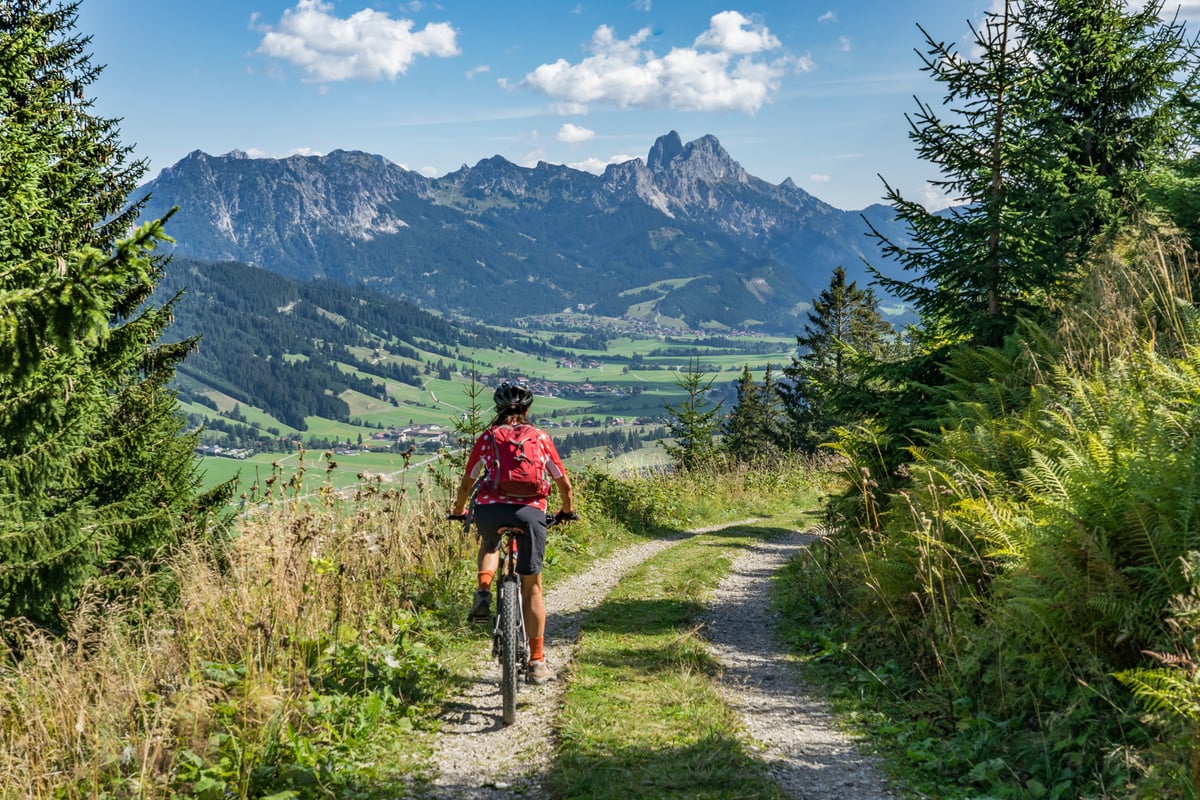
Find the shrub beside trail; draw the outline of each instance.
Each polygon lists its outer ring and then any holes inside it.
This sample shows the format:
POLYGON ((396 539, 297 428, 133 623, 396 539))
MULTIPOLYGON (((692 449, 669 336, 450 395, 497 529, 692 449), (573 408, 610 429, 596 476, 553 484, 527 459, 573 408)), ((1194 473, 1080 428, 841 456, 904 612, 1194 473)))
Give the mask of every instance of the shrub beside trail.
POLYGON ((831 506, 829 534, 791 572, 782 589, 796 644, 816 661, 849 667, 857 677, 841 685, 861 703, 863 718, 891 740, 904 763, 922 765, 927 785, 964 797, 1195 797, 1200 790, 1194 675, 1200 658, 1194 634, 1200 523, 1200 375, 1196 365, 1198 318, 1190 293, 1196 266, 1184 252, 1149 236, 1093 266, 1089 283, 1059 329, 1048 332, 1028 324, 1002 348, 963 348, 950 369, 956 380, 945 390, 940 432, 893 470, 871 455, 888 450, 877 429, 864 425, 844 430, 839 446, 853 457, 845 494, 831 506))
MULTIPOLYGON (((278 471, 261 483, 224 544, 189 542, 172 552, 167 573, 127 565, 124 600, 90 593, 63 637, 15 620, 6 625, 0 683, 0 798, 195 797, 371 797, 396 796, 425 765, 424 738, 412 734, 429 726, 439 705, 454 691, 458 660, 477 656, 478 636, 463 623, 463 605, 472 585, 475 541, 444 520, 448 496, 431 469, 410 485, 363 484, 350 499, 328 489, 303 498, 295 493, 301 483, 278 471)), ((577 478, 582 521, 555 529, 547 559, 548 581, 577 570, 612 547, 659 530, 795 509, 797 492, 813 508, 820 476, 799 460, 774 470, 727 470, 618 479, 590 470, 577 478)))

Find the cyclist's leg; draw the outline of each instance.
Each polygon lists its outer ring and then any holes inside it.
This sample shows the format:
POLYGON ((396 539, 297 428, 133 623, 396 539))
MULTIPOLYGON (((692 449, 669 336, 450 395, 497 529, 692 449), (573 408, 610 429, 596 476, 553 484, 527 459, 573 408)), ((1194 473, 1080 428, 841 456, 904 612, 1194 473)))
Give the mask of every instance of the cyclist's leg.
POLYGON ((477 560, 477 570, 479 574, 481 588, 487 588, 499 565, 499 553, 496 545, 489 545, 487 541, 481 537, 477 560))
POLYGON ((498 568, 501 539, 497 529, 504 526, 518 523, 511 506, 499 504, 479 504, 473 508, 473 519, 476 530, 480 537, 480 544, 477 560, 478 570, 482 573, 486 571, 491 575, 498 568))
POLYGON ((544 512, 534 506, 523 506, 517 512, 517 516, 529 532, 529 537, 522 537, 517 568, 522 580, 522 594, 526 633, 530 641, 530 661, 544 661, 543 647, 546 616, 541 575, 546 543, 546 517, 544 512))
POLYGON ((492 505, 476 505, 473 512, 475 527, 480 540, 477 558, 477 587, 474 594, 469 618, 476 622, 486 622, 490 620, 491 587, 499 564, 499 548, 502 541, 497 528, 515 521, 511 514, 497 513, 497 507, 492 505))
POLYGON ((544 638, 545 624, 546 618, 541 574, 533 575, 522 575, 521 579, 525 621, 527 636, 532 640, 544 638))

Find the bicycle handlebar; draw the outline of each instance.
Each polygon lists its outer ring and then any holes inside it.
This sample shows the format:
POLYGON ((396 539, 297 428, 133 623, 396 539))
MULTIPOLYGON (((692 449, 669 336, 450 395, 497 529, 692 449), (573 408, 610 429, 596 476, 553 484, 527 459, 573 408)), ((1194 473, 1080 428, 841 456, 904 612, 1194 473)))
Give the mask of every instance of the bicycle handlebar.
MULTIPOLYGON (((554 514, 547 516, 547 527, 566 522, 580 520, 578 512, 565 512, 560 510, 554 514)), ((453 521, 469 522, 471 516, 467 513, 459 514, 452 514, 448 513, 445 519, 453 521)))

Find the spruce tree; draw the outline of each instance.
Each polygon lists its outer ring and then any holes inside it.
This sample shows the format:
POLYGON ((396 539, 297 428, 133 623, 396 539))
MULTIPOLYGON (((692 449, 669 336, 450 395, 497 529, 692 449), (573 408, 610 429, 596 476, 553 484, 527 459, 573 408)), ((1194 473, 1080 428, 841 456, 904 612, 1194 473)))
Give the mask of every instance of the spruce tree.
POLYGON ((166 384, 194 342, 159 343, 171 317, 171 301, 160 307, 146 304, 164 264, 154 258, 154 247, 164 236, 161 220, 133 228, 141 203, 125 201, 146 169, 118 139, 117 122, 94 115, 86 92, 99 73, 86 51, 87 39, 74 33, 77 3, 32 0, 0 3, 0 279, 0 614, 23 615, 51 624, 74 603, 81 586, 116 560, 131 557, 153 559, 162 547, 174 541, 205 503, 198 503, 193 438, 185 435, 177 400, 166 384))
POLYGON ((892 327, 879 313, 877 298, 871 288, 860 289, 855 281, 847 282, 845 269, 839 266, 834 270, 828 286, 815 300, 803 333, 797 337, 799 353, 784 370, 785 381, 778 389, 788 421, 785 435, 793 447, 809 452, 828 439, 833 428, 865 412, 856 399, 868 377, 866 365, 884 358, 896 333, 892 327))
POLYGON ((750 464, 770 460, 778 456, 780 435, 776 397, 776 387, 769 365, 762 386, 755 382, 748 365, 744 365, 743 372, 736 385, 736 404, 724 422, 722 445, 725 451, 737 461, 750 464))
POLYGON ((663 445, 677 468, 691 470, 710 465, 715 460, 717 453, 715 438, 721 426, 720 413, 721 403, 711 404, 706 397, 716 377, 706 375, 700 368, 697 359, 691 358, 685 371, 677 377, 676 383, 685 392, 685 397, 677 406, 665 405, 668 412, 667 430, 674 443, 663 445))
POLYGON ((1022 315, 1038 315, 1050 298, 1063 297, 1073 284, 1080 264, 1097 239, 1136 210, 1138 174, 1145 165, 1159 162, 1181 143, 1182 119, 1197 73, 1194 42, 1185 39, 1182 25, 1160 21, 1161 0, 1135 12, 1121 0, 1007 0, 973 31, 975 57, 927 35, 922 68, 945 88, 942 107, 920 102, 909 131, 919 156, 939 168, 942 177, 932 182, 959 205, 943 213, 933 213, 885 183, 888 198, 911 233, 910 241, 893 241, 876 232, 885 255, 899 261, 914 277, 906 281, 878 277, 882 286, 914 304, 931 340, 998 344, 1022 315))

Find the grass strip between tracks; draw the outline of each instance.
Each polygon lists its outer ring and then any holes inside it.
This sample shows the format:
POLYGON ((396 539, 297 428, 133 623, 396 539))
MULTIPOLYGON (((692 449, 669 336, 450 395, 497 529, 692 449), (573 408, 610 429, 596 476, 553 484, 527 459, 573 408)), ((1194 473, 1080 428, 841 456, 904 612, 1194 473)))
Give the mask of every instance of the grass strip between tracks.
POLYGON ((742 722, 720 697, 714 685, 720 669, 698 630, 705 604, 739 551, 758 538, 753 527, 734 527, 716 533, 697 536, 667 550, 642 565, 625 578, 586 622, 571 669, 560 722, 560 751, 549 780, 557 796, 564 798, 615 799, 658 798, 783 798, 761 762, 754 758, 742 722))

